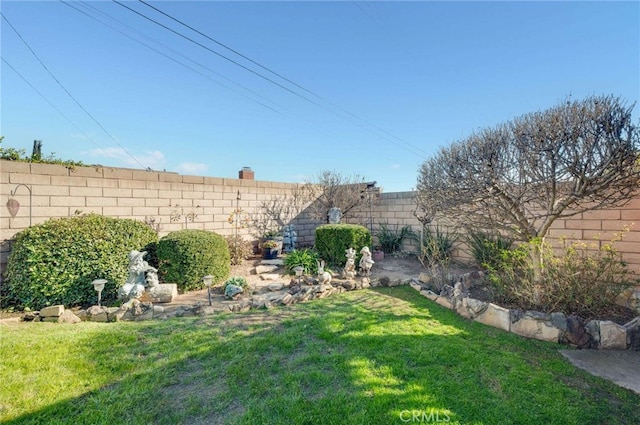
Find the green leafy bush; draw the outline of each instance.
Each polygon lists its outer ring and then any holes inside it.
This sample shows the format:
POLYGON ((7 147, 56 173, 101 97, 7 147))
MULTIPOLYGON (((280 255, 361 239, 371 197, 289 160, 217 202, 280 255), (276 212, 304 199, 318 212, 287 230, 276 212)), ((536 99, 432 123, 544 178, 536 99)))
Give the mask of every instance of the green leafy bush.
POLYGON ((500 259, 503 251, 512 249, 513 244, 513 240, 499 235, 482 232, 471 232, 467 235, 466 240, 469 246, 471 254, 479 266, 486 268, 497 269, 500 265, 500 259))
POLYGON ((550 244, 537 240, 519 245, 516 249, 502 251, 499 264, 494 268, 489 268, 489 278, 499 303, 515 305, 522 309, 529 309, 547 312, 563 312, 567 314, 575 314, 587 319, 606 317, 609 310, 615 306, 615 298, 626 289, 639 283, 613 246, 613 242, 606 244, 600 248, 582 243, 565 243, 560 254, 550 244), (538 251, 542 253, 542 279, 535 280, 532 258, 538 251))
POLYGON ((410 226, 406 225, 400 228, 396 225, 392 226, 387 223, 381 223, 379 229, 375 235, 378 241, 378 244, 384 253, 394 253, 400 250, 402 244, 405 239, 413 239, 417 238, 410 226))
POLYGON ((295 274, 294 268, 300 266, 304 268, 304 273, 307 275, 313 275, 317 274, 317 261, 319 258, 318 253, 310 249, 304 249, 300 250, 294 250, 288 253, 284 260, 284 266, 288 273, 288 274, 293 275, 295 274))
POLYGON ((453 250, 454 245, 458 238, 458 235, 438 226, 432 227, 428 226, 424 226, 420 246, 419 260, 427 267, 431 267, 435 265, 445 265, 449 263, 453 250))
POLYGON ((230 271, 230 255, 228 246, 224 237, 210 231, 189 229, 172 232, 160 239, 157 249, 160 279, 165 282, 176 283, 181 293, 201 288, 203 284, 202 279, 204 275, 212 275, 214 284, 222 283, 228 278, 230 271))
POLYGON ((356 260, 356 264, 358 263, 360 256, 359 252, 362 247, 367 246, 371 247, 371 235, 369 231, 366 227, 360 225, 346 224, 328 224, 317 227, 315 233, 315 246, 319 256, 326 261, 327 265, 339 268, 343 266, 346 262, 345 250, 351 247, 357 250, 358 254, 356 260))
POLYGON ((116 301, 118 288, 125 282, 128 276, 128 255, 131 250, 144 250, 146 246, 156 241, 158 235, 143 222, 127 219, 110 218, 92 214, 59 219, 52 219, 28 228, 18 234, 9 257, 2 291, 3 307, 10 305, 20 308, 38 309, 50 305, 62 304, 68 306, 88 305, 96 303, 97 298, 91 282, 95 279, 101 278, 109 280, 102 293, 102 301, 106 306, 116 301))

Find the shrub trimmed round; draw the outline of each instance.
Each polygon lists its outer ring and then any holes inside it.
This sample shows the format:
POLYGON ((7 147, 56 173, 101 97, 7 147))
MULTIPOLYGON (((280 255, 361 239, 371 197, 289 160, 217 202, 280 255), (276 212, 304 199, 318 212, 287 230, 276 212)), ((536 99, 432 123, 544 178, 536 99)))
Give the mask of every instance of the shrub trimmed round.
POLYGON ((315 235, 315 246, 318 253, 319 257, 325 260, 329 266, 336 267, 341 267, 345 265, 346 261, 345 250, 351 247, 357 250, 356 265, 361 257, 360 249, 365 246, 371 247, 371 235, 369 230, 365 226, 350 224, 326 224, 316 228, 315 235))
POLYGON ((211 231, 186 229, 172 232, 160 239, 157 248, 157 254, 159 265, 159 274, 161 281, 169 283, 176 283, 181 293, 202 288, 203 284, 202 278, 206 275, 212 275, 214 284, 223 283, 230 275, 230 254, 227 242, 223 236, 211 231))
POLYGON ((54 219, 32 226, 17 234, 8 261, 4 282, 2 286, 2 308, 9 306, 37 310, 50 305, 83 306, 97 303, 97 295, 91 283, 94 279, 102 278, 108 281, 102 293, 102 304, 109 305, 116 302, 118 289, 128 278, 128 253, 133 250, 144 250, 146 246, 158 240, 157 234, 143 222, 137 220, 106 217, 95 214, 54 219))

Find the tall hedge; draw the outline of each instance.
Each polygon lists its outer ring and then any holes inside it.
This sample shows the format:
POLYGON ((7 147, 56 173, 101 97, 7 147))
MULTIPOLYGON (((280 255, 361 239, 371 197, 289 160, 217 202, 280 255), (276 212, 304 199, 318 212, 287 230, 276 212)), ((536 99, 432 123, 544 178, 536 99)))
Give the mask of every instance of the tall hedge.
POLYGON ((223 283, 230 275, 230 255, 227 242, 224 237, 214 232, 201 230, 179 230, 171 233, 160 239, 157 248, 157 255, 159 267, 159 276, 162 281, 170 283, 177 283, 179 290, 183 292, 203 288, 202 278, 206 275, 214 275, 214 284, 223 283))
POLYGON ((143 250, 147 245, 157 241, 157 234, 143 222, 130 219, 122 219, 106 217, 94 214, 79 216, 49 220, 43 223, 32 226, 17 234, 8 262, 2 292, 2 307, 28 308, 37 310, 49 305, 62 304, 66 306, 91 305, 96 303, 97 295, 91 283, 94 279, 101 278, 109 280, 102 293, 102 303, 107 305, 117 300, 117 290, 128 278, 128 253, 132 250, 143 250))
POLYGON ((319 256, 327 262, 327 264, 333 267, 342 267, 346 262, 345 250, 351 247, 357 250, 356 265, 360 258, 360 249, 365 246, 371 247, 371 235, 369 230, 365 226, 350 224, 328 224, 317 227, 315 233, 315 246, 319 256))

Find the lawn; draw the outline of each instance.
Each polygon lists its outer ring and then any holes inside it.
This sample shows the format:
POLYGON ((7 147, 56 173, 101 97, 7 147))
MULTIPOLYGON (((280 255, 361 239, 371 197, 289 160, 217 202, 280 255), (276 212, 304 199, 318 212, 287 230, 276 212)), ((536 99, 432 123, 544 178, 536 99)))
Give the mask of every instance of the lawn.
POLYGON ((3 423, 146 424, 355 424, 447 423, 471 424, 638 424, 640 396, 573 367, 558 353, 559 345, 529 340, 461 318, 420 296, 409 287, 357 291, 303 304, 261 312, 159 321, 61 325, 46 323, 0 325, 0 418, 3 423))

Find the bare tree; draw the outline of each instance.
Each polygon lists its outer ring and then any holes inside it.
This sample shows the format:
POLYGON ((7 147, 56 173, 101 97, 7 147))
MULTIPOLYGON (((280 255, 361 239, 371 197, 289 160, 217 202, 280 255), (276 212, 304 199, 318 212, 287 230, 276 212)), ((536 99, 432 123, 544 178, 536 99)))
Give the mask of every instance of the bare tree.
MULTIPOLYGON (((444 218, 468 229, 499 230, 518 240, 527 241, 544 238, 555 220, 572 216, 590 210, 624 205, 639 191, 640 175, 640 147, 638 127, 632 123, 632 112, 634 105, 628 106, 618 98, 611 96, 594 96, 581 101, 569 100, 551 109, 522 116, 497 127, 480 131, 466 139, 440 151, 437 155, 423 163, 418 178, 416 216, 425 224, 436 218, 444 218)), ((534 269, 541 271, 539 252, 533 254, 534 269)))
POLYGON ((275 195, 270 198, 259 203, 258 212, 253 215, 252 220, 253 227, 257 234, 256 236, 261 237, 270 232, 279 232, 284 226, 288 225, 312 202, 315 191, 311 185, 307 184, 302 184, 296 186, 290 193, 286 194, 275 195))
POLYGON ((359 206, 365 206, 370 203, 377 193, 377 188, 375 188, 375 182, 368 182, 358 175, 352 176, 345 176, 335 171, 323 171, 317 176, 317 181, 312 183, 309 187, 315 201, 309 207, 309 211, 312 217, 320 221, 328 222, 328 213, 331 208, 336 207, 340 209, 343 220, 355 219, 359 218, 356 212, 360 210, 359 206))

